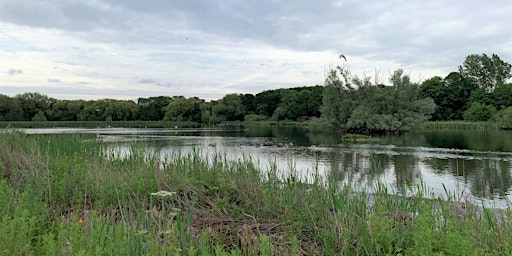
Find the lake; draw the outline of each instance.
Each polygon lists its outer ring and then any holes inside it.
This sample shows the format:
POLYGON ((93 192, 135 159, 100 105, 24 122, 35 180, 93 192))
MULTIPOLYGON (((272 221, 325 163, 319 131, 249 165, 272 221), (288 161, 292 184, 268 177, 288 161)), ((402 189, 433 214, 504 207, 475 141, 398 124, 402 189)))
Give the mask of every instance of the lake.
POLYGON ((328 176, 333 177, 342 185, 350 186, 356 190, 371 192, 378 183, 389 189, 389 193, 411 193, 410 189, 421 187, 428 192, 426 196, 447 198, 448 193, 457 200, 463 200, 480 205, 502 209, 511 205, 512 197, 512 131, 490 130, 438 130, 413 132, 402 135, 378 135, 379 141, 355 143, 342 142, 340 134, 313 132, 301 127, 289 126, 244 126, 243 125, 201 128, 145 129, 117 128, 85 129, 71 128, 23 129, 27 134, 66 133, 93 133, 105 143, 105 152, 114 157, 124 157, 129 156, 132 142, 137 141, 152 151, 158 150, 161 160, 178 152, 185 153, 197 150, 210 157, 220 154, 230 159, 247 159, 253 161, 265 173, 273 170, 282 178, 293 176, 310 183, 314 178, 326 180, 328 176))

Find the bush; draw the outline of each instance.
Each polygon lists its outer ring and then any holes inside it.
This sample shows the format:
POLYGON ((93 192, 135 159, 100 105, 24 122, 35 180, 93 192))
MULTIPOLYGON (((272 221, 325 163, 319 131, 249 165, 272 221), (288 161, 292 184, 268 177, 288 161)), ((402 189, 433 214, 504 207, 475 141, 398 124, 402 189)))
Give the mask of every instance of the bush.
POLYGON ((503 109, 496 113, 493 117, 493 121, 497 124, 499 128, 504 129, 512 129, 512 107, 508 107, 508 108, 503 109))
POLYGON ((479 102, 473 102, 469 108, 463 113, 464 120, 469 121, 487 121, 496 113, 496 109, 494 106, 483 104, 479 102))

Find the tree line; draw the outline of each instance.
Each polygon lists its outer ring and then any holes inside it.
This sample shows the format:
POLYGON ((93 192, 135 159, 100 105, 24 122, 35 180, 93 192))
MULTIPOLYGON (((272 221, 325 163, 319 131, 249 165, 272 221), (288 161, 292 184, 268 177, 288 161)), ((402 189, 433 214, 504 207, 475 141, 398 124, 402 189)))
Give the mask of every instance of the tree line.
POLYGON ((13 97, 0 94, 0 121, 188 121, 207 124, 214 124, 230 121, 242 121, 287 120, 302 121, 316 118, 321 124, 334 130, 361 132, 373 132, 377 131, 394 132, 407 131, 428 120, 437 121, 462 120, 477 121, 497 121, 502 128, 512 128, 512 84, 506 82, 512 77, 510 64, 501 60, 497 55, 474 54, 467 56, 457 71, 452 72, 444 78, 436 76, 416 84, 400 69, 393 72, 387 84, 371 81, 371 77, 360 77, 352 75, 345 66, 341 65, 328 72, 324 85, 307 86, 292 88, 268 90, 255 94, 227 94, 221 100, 207 101, 198 97, 166 96, 140 98, 136 101, 108 99, 92 100, 58 100, 36 92, 19 94, 13 97))
POLYGON ((283 89, 267 90, 255 95, 249 94, 227 94, 221 99, 207 102, 203 99, 196 97, 172 96, 163 96, 144 98, 140 98, 136 101, 110 99, 88 100, 58 100, 36 92, 25 93, 10 97, 0 94, 0 121, 133 121, 137 120, 144 121, 185 121, 214 124, 229 121, 296 120, 303 116, 308 118, 320 116, 320 110, 324 86, 317 85, 283 89))

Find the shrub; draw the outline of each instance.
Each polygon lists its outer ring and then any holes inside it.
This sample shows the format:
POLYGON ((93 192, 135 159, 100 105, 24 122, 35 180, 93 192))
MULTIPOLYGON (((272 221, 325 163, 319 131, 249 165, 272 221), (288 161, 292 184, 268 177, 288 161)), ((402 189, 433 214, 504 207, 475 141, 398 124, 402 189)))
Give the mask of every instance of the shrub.
POLYGON ((479 102, 473 102, 469 108, 463 113, 464 120, 469 121, 487 121, 496 113, 496 109, 494 106, 483 104, 479 102))
POLYGON ((512 107, 508 107, 508 108, 503 109, 498 112, 493 116, 493 120, 495 121, 499 128, 504 129, 512 129, 512 107))

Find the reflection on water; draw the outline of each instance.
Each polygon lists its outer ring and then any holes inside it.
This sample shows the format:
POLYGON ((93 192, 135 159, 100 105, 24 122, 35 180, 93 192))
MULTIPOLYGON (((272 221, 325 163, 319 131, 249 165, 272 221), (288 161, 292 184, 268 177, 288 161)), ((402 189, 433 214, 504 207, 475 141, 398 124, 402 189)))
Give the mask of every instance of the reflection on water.
POLYGON ((120 158, 129 156, 133 150, 130 142, 137 141, 142 143, 145 154, 156 154, 163 161, 179 154, 186 154, 195 150, 199 150, 211 159, 219 154, 224 155, 229 159, 251 159, 264 173, 274 167, 281 177, 295 176, 309 182, 316 178, 326 179, 330 175, 335 177, 342 184, 349 185, 358 190, 371 191, 377 183, 381 183, 391 191, 397 192, 421 182, 428 188, 432 197, 446 197, 447 192, 467 200, 492 207, 504 208, 512 199, 512 131, 435 131, 412 133, 399 136, 383 135, 380 141, 364 144, 345 144, 341 142, 340 135, 312 133, 299 127, 280 127, 276 126, 258 127, 233 126, 220 128, 188 129, 44 129, 26 129, 26 133, 94 133, 105 142, 105 152, 109 157, 120 158))

